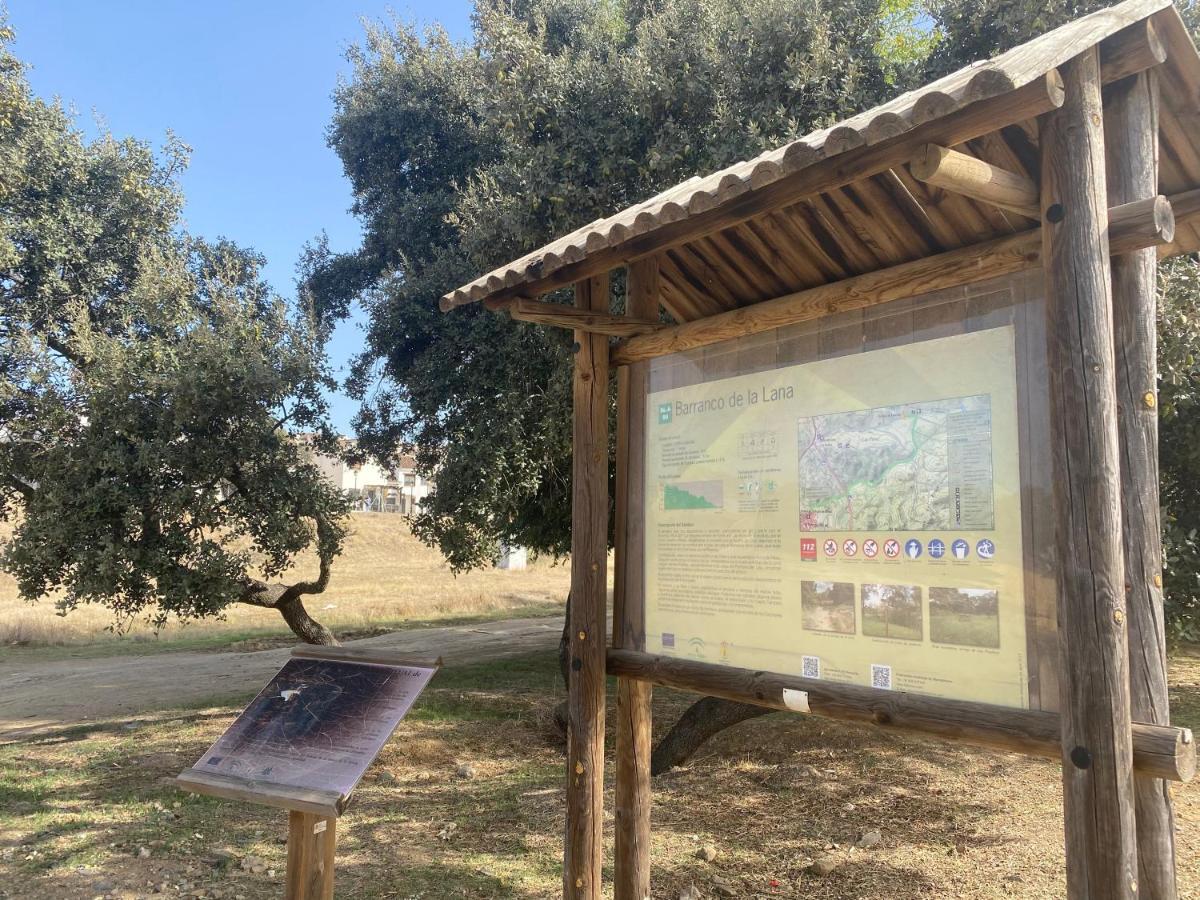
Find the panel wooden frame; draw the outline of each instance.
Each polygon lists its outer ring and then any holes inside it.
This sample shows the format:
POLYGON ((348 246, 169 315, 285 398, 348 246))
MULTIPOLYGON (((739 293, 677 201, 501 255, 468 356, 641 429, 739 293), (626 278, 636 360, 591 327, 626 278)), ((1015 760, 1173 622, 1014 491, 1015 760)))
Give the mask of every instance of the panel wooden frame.
POLYGON ((193 767, 183 771, 174 780, 178 787, 189 792, 227 799, 246 801, 266 806, 330 818, 339 817, 349 800, 336 792, 302 788, 202 771, 193 767))
MULTIPOLYGON (((1031 709, 1058 710, 1058 650, 1051 480, 1048 458, 1030 449, 1048 442, 1049 400, 1046 388, 1046 351, 1041 270, 1035 270, 900 300, 863 310, 853 310, 650 360, 646 386, 647 393, 730 377, 1012 324, 1017 362, 1018 438, 1021 449, 1021 493, 1028 683, 1031 709)), ((641 556, 637 572, 625 572, 620 552, 616 560, 618 584, 637 584, 639 604, 627 611, 619 602, 614 607, 614 648, 646 651, 644 618, 645 570, 641 556), (620 634, 638 634, 637 644, 617 642, 620 634)), ((621 476, 625 465, 637 465, 637 490, 644 490, 645 466, 644 426, 636 431, 643 443, 619 450, 617 458, 618 506, 642 508, 642 498, 628 498, 625 492, 634 486, 621 476)), ((644 540, 645 522, 629 523, 644 540)), ((618 520, 617 545, 623 544, 618 520)), ((646 416, 644 403, 638 414, 646 416)))
MULTIPOLYGON (((1016 355, 1027 660, 1030 709, 1025 710, 757 672, 649 653, 646 648, 644 613, 646 571, 644 553, 632 567, 628 550, 617 555, 617 583, 637 582, 638 604, 617 603, 614 613, 614 648, 608 652, 607 669, 624 686, 639 681, 781 710, 791 709, 781 691, 806 690, 811 714, 871 724, 958 743, 1003 749, 1043 758, 1060 758, 1059 665, 1053 472, 1047 447, 1051 435, 1044 274, 1038 267, 1003 277, 785 326, 634 364, 647 366, 644 384, 647 393, 728 377, 1012 324, 1016 355), (622 635, 638 635, 632 644, 622 635)), ((1190 731, 1151 721, 1134 721, 1131 732, 1136 770, 1144 776, 1187 782, 1196 772, 1196 744, 1190 731)), ((630 498, 629 491, 644 492, 647 402, 636 407, 619 403, 618 431, 637 436, 636 442, 617 445, 618 508, 644 510, 644 497, 630 498), (635 410, 643 420, 636 429, 622 419, 635 410), (636 466, 636 478, 622 474, 636 466)), ((614 880, 618 898, 640 898, 649 878, 649 823, 647 819, 626 831, 624 846, 637 845, 636 853, 619 845, 614 880)), ((642 736, 642 755, 624 752, 618 736, 618 835, 622 834, 620 781, 649 778, 648 744, 642 736)), ((617 528, 631 527, 632 532, 616 541, 645 538, 645 519, 630 522, 627 516, 617 518, 617 528)), ((618 717, 625 716, 630 696, 649 702, 626 687, 618 699, 618 717)), ((617 366, 618 378, 632 366, 617 366)), ((626 728, 625 747, 633 747, 626 728)))

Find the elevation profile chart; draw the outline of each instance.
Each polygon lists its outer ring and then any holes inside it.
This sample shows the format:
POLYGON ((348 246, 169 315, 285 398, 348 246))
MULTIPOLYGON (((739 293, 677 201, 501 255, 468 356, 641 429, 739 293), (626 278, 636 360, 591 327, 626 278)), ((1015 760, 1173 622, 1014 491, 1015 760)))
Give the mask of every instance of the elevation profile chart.
POLYGON ((706 480, 708 481, 668 482, 661 485, 660 508, 665 511, 680 510, 718 510, 724 507, 723 481, 718 480, 706 480))

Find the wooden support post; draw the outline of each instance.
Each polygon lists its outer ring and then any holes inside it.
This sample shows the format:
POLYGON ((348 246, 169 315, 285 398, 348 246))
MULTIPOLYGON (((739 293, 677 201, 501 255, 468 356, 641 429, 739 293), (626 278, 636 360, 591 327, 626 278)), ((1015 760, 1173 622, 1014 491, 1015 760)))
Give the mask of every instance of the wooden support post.
POLYGON ((1066 64, 1062 71, 1066 95, 1062 108, 1044 117, 1041 140, 1042 168, 1043 261, 1045 274, 1058 562, 1058 618, 1062 651, 1061 698, 1064 804, 1068 896, 1077 900, 1137 897, 1137 880, 1128 653, 1121 534, 1120 462, 1118 441, 1101 86, 1098 51, 1093 47, 1066 64))
MULTIPOLYGON (((646 395, 649 363, 644 361, 618 368, 617 421, 616 573, 614 600, 614 646, 637 650, 644 649, 644 523, 646 395)), ((642 681, 619 677, 617 704, 615 808, 616 816, 614 900, 650 900, 650 784, 652 684, 642 681)), ((637 319, 658 320, 659 275, 657 258, 635 261, 628 269, 626 316, 637 319)))
MULTIPOLYGON (((571 900, 599 900, 601 893, 605 688, 605 633, 607 596, 609 367, 607 336, 577 331, 573 386, 573 465, 570 638, 569 646, 567 822, 564 861, 564 898, 571 900)), ((602 313, 609 313, 608 275, 590 278, 575 285, 576 307, 602 313)))
POLYGON ((286 879, 286 900, 332 900, 334 881, 334 858, 336 842, 336 818, 293 810, 289 814, 288 849, 286 879))
MULTIPOLYGON (((1122 518, 1130 656, 1131 715, 1136 721, 1165 725, 1170 723, 1168 696, 1163 603, 1156 388, 1156 252, 1151 249, 1111 257, 1122 498, 1122 518)), ((1157 190, 1157 75, 1152 70, 1113 84, 1106 90, 1105 131, 1109 204, 1120 204, 1154 195, 1157 190)), ((1174 815, 1166 781, 1139 775, 1134 779, 1139 887, 1143 896, 1164 900, 1176 899, 1174 815)))

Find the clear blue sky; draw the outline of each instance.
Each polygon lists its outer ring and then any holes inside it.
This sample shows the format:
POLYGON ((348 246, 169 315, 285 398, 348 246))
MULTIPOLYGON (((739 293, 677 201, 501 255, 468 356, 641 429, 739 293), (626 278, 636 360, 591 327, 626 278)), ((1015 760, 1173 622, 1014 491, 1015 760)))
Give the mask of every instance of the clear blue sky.
MULTIPOLYGON (((363 35, 362 20, 387 19, 391 10, 401 18, 426 23, 438 21, 458 40, 469 36, 470 0, 416 0, 391 4, 374 0, 9 0, 9 19, 16 32, 15 54, 32 67, 29 76, 35 92, 44 97, 57 96, 78 112, 81 126, 93 133, 94 112, 114 134, 134 136, 160 145, 169 128, 193 148, 191 167, 183 179, 188 230, 207 237, 225 236, 267 255, 267 277, 281 293, 294 293, 294 267, 303 244, 325 230, 335 251, 356 247, 360 228, 348 211, 353 199, 337 158, 324 142, 333 109, 330 96, 339 75, 350 72, 343 51, 363 35)), ((350 322, 335 334, 330 356, 339 368, 359 347, 362 332, 350 322)), ((346 397, 334 397, 334 422, 345 432, 355 407, 346 397)))

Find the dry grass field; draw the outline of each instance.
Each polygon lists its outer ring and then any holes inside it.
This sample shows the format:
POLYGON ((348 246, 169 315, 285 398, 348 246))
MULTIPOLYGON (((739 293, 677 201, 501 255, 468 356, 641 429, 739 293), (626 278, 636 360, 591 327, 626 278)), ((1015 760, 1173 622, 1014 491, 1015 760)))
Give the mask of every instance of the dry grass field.
MULTIPOLYGON (((1060 770, 1048 762, 807 717, 772 715, 729 730, 708 744, 689 765, 654 780, 652 897, 673 900, 679 896, 851 900, 930 898, 1056 898, 1064 895, 1060 770)), ((377 900, 449 898, 551 898, 559 895, 563 816, 563 747, 550 713, 563 694, 555 653, 443 668, 372 767, 339 827, 338 896, 377 900)), ((282 895, 285 819, 280 811, 179 793, 170 778, 197 759, 240 710, 240 701, 208 701, 198 708, 167 708, 135 717, 99 718, 0 746, 0 900, 150 900, 162 896, 212 900, 267 900, 282 895)), ((396 517, 362 515, 330 591, 313 609, 342 632, 403 625, 407 621, 561 608, 568 569, 540 564, 525 572, 486 571, 453 579, 434 552, 418 546, 396 517)), ((6 638, 84 646, 87 653, 155 640, 142 626, 121 640, 102 631, 108 618, 96 610, 58 620, 50 604, 28 610, 16 601, 10 584, 0 590, 0 623, 6 638)), ((1175 791, 1180 898, 1200 900, 1200 790, 1193 783, 1175 791)), ((224 622, 170 628, 154 645, 168 651, 202 635, 214 643, 283 632, 271 613, 238 609, 224 622)), ((1172 658, 1171 699, 1175 723, 1200 728, 1200 657, 1193 651, 1172 658)), ((671 690, 655 689, 655 730, 659 735, 694 698, 671 690)), ((611 863, 612 807, 610 758, 605 833, 611 863)))
MULTIPOLYGON (((690 765, 654 780, 652 897, 673 900, 694 885, 700 898, 821 898, 825 900, 1057 898, 1064 896, 1060 768, 1047 762, 812 718, 776 714, 730 730, 713 740, 690 765), (819 858, 833 868, 825 875, 810 869, 819 858), (708 846, 717 853, 710 861, 699 853, 708 846)), ((442 669, 372 768, 339 826, 337 896, 359 900, 461 898, 549 898, 560 896, 564 769, 562 743, 548 722, 562 690, 553 651, 527 657, 442 669)), ((195 760, 232 719, 238 706, 225 704, 73 726, 23 743, 0 745, 0 898, 7 900, 152 900, 157 897, 269 900, 283 894, 285 816, 277 810, 181 794, 166 780, 195 760)), ((1200 899, 1200 788, 1188 784, 1176 793, 1181 899, 1200 899)), ((1172 664, 1172 701, 1178 725, 1200 726, 1200 659, 1179 657, 1172 664)), ((667 727, 692 698, 663 688, 655 691, 655 730, 667 727)), ((605 824, 610 879, 612 829, 611 758, 605 824)))
MULTIPOLYGON (((562 608, 569 585, 569 566, 540 560, 524 571, 484 570, 453 576, 438 552, 417 542, 399 515, 355 512, 345 552, 335 563, 331 585, 324 594, 305 601, 311 613, 338 633, 360 634, 391 629, 413 620, 432 621, 459 617, 528 614, 562 608)), ((99 606, 84 607, 64 616, 58 615, 51 597, 30 605, 18 598, 13 580, 0 572, 0 645, 35 647, 118 642, 125 644, 216 644, 288 634, 277 612, 238 605, 231 607, 223 620, 170 624, 157 634, 144 622, 132 622, 121 635, 108 629, 114 624, 112 614, 99 606)), ((300 560, 298 572, 315 571, 315 558, 300 560)))

